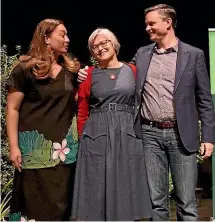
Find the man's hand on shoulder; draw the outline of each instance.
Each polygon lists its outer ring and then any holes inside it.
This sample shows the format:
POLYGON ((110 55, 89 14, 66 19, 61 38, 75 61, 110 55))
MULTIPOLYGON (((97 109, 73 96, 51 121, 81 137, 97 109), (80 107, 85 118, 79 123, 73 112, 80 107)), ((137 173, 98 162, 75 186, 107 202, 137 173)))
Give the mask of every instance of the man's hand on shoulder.
POLYGON ((86 66, 85 67, 84 69, 80 69, 78 73, 78 77, 77 81, 80 83, 81 83, 87 79, 88 74, 86 70, 90 67, 86 66))

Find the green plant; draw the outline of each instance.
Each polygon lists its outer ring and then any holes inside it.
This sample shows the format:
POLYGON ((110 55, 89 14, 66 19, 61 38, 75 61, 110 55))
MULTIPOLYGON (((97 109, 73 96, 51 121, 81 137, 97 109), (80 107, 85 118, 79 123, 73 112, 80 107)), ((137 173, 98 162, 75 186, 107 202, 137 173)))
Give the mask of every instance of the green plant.
POLYGON ((10 179, 4 186, 1 192, 1 198, 2 200, 0 204, 0 221, 5 221, 5 220, 9 215, 10 209, 9 202, 11 198, 11 192, 12 192, 10 188, 11 185, 13 181, 13 179, 10 179))
POLYGON ((98 62, 92 55, 90 58, 90 63, 94 66, 98 66, 98 62))
POLYGON ((7 52, 7 46, 3 45, 0 50, 1 54, 1 74, 0 78, 1 82, 1 186, 4 187, 11 179, 13 175, 13 170, 14 170, 10 163, 8 159, 9 151, 8 146, 8 142, 6 132, 6 122, 5 118, 6 110, 6 100, 7 94, 6 83, 12 69, 17 61, 18 57, 19 56, 21 51, 21 47, 20 46, 16 46, 16 51, 17 53, 15 55, 9 56, 7 52))

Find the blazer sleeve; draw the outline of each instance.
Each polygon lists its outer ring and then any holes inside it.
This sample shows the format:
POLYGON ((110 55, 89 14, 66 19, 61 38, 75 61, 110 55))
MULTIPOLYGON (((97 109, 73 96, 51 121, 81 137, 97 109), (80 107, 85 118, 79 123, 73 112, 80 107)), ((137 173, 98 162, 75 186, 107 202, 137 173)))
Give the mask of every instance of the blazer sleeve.
POLYGON ((91 73, 89 68, 87 71, 88 72, 88 76, 86 80, 79 85, 78 94, 78 109, 77 122, 78 134, 79 138, 81 137, 85 123, 89 116, 89 98, 90 94, 91 78, 91 73))
POLYGON ((138 55, 138 53, 136 53, 129 63, 135 65, 136 65, 136 59, 138 55))
POLYGON ((215 141, 215 113, 213 105, 211 92, 210 89, 210 82, 209 77, 206 66, 205 57, 203 51, 201 51, 198 55, 198 56, 196 64, 196 68, 197 84, 196 93, 198 104, 201 123, 201 127, 202 133, 201 138, 201 142, 205 142, 214 143, 215 141))

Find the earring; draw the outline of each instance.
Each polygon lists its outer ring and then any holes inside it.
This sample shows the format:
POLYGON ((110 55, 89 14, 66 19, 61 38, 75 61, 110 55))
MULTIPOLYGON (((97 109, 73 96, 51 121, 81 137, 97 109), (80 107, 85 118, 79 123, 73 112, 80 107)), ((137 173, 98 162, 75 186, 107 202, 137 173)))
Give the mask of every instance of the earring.
POLYGON ((53 51, 50 45, 48 43, 47 46, 47 51, 49 55, 50 57, 52 52, 53 51))

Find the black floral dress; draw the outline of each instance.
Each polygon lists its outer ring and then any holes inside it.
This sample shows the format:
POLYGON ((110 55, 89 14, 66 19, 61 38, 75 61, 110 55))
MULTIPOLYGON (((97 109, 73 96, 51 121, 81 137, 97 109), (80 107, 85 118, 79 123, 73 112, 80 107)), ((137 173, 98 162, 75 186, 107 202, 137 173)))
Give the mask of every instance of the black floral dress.
POLYGON ((11 213, 9 219, 11 221, 20 221, 21 217, 29 220, 31 219, 43 221, 69 220, 72 195, 72 191, 76 157, 78 146, 78 141, 76 121, 77 105, 75 101, 76 75, 70 72, 63 66, 55 79, 48 78, 43 80, 36 79, 31 71, 25 68, 25 64, 19 64, 13 70, 7 82, 7 88, 12 87, 21 92, 25 95, 19 111, 18 139, 22 157, 22 172, 15 171, 13 191, 11 206, 11 213))

